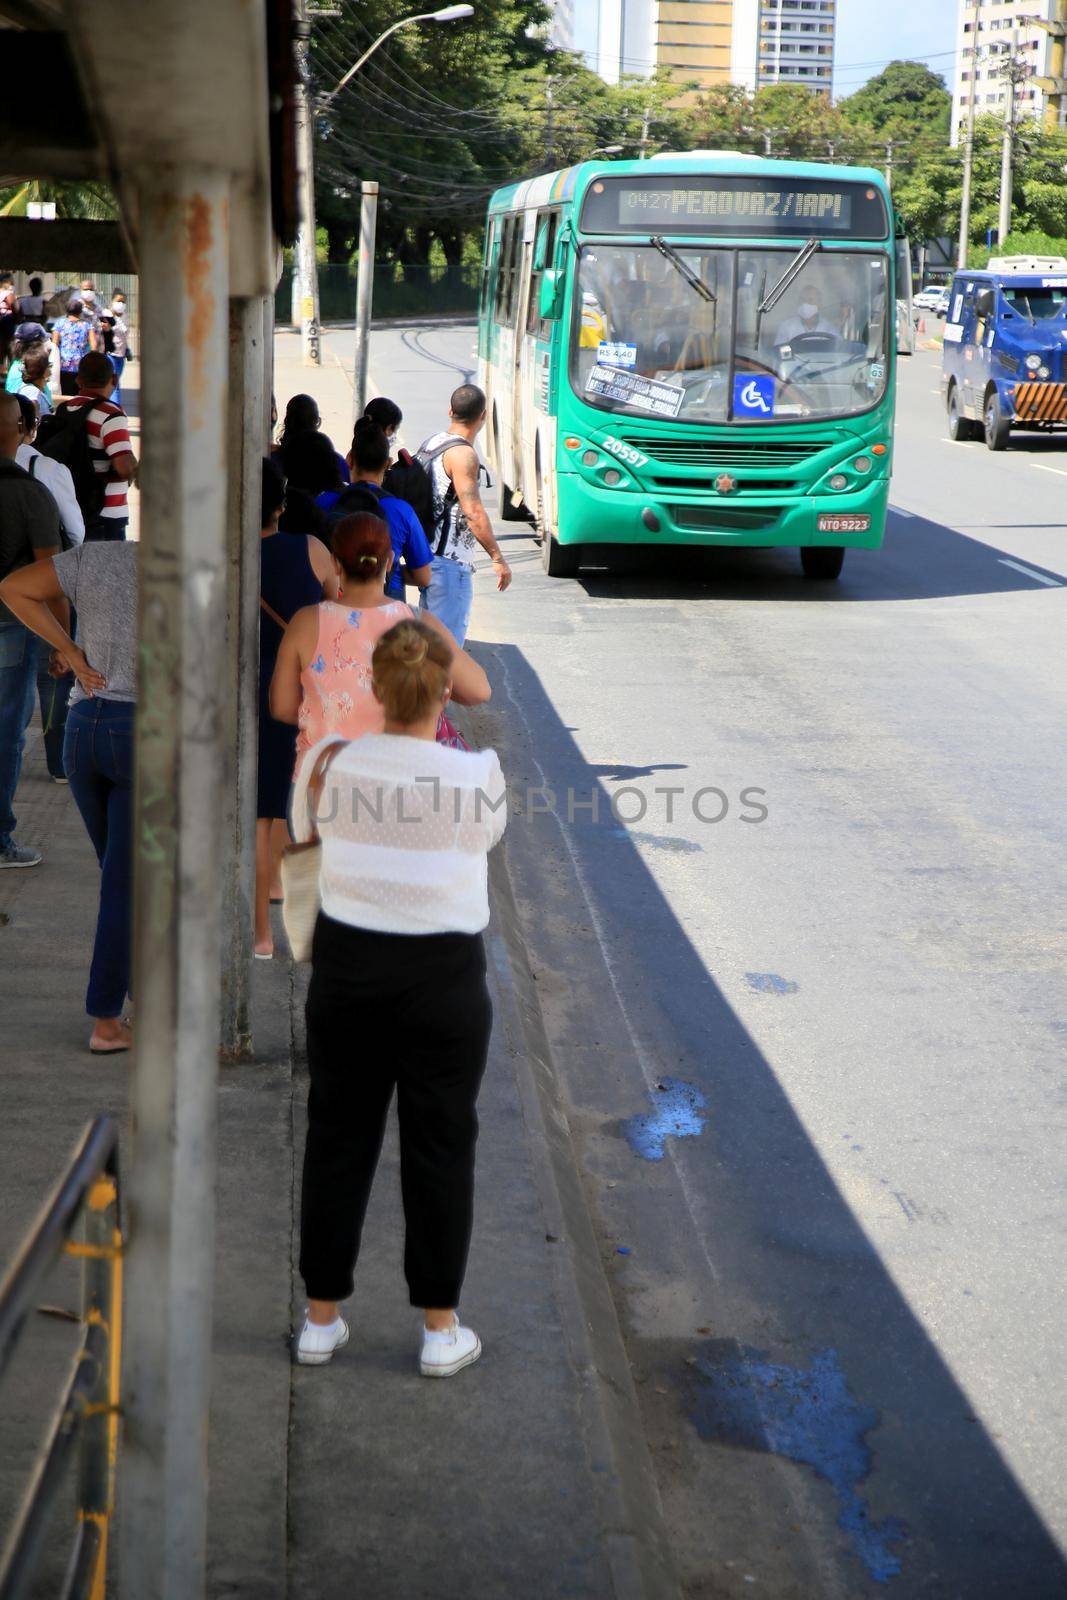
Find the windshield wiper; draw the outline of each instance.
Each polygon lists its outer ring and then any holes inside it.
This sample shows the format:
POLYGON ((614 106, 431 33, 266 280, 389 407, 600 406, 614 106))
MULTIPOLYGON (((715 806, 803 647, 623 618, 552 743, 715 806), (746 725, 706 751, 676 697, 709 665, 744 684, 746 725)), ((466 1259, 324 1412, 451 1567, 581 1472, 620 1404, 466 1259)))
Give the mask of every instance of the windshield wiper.
POLYGON ((765 296, 758 308, 758 314, 761 318, 766 312, 772 309, 813 256, 822 246, 822 241, 817 238, 813 238, 804 245, 779 279, 765 296))
POLYGON ((688 265, 680 254, 660 236, 653 236, 650 240, 651 244, 672 264, 690 286, 707 302, 717 305, 717 296, 707 283, 688 265))

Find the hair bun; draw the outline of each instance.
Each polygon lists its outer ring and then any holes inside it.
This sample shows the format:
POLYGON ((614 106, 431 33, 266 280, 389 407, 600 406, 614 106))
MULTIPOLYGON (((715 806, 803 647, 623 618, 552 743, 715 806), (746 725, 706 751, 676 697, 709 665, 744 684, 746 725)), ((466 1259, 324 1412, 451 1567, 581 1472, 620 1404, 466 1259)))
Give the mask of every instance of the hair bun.
POLYGON ((378 563, 374 555, 365 552, 358 557, 357 565, 361 567, 376 567, 378 563))
POLYGON ((428 649, 426 641, 420 638, 415 638, 408 641, 403 653, 405 664, 412 668, 417 668, 426 660, 428 649))

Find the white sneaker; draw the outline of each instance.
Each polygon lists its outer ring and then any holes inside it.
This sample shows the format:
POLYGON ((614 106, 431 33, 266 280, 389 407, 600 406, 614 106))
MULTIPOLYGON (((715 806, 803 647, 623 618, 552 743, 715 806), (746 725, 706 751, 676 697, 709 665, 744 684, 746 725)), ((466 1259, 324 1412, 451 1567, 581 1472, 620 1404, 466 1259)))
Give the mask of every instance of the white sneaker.
POLYGON ((351 1338, 348 1324, 340 1316, 330 1325, 314 1324, 305 1316, 304 1323, 295 1345, 294 1356, 297 1364, 310 1365, 328 1364, 335 1352, 345 1347, 351 1338))
POLYGON ((420 1374, 427 1377, 451 1377, 477 1360, 482 1352, 481 1342, 474 1331, 461 1325, 455 1317, 452 1328, 441 1331, 432 1331, 424 1328, 420 1362, 420 1374))

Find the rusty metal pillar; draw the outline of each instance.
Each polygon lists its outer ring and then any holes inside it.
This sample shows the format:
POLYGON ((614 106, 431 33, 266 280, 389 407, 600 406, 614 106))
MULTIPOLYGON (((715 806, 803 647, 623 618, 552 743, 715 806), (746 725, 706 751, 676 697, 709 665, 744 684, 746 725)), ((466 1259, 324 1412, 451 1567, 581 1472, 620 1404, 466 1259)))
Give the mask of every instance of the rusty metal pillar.
POLYGON ((143 447, 135 832, 135 920, 136 1048, 131 1093, 132 1129, 122 1465, 120 1593, 124 1600, 196 1600, 203 1595, 206 1543, 208 1410, 215 1234, 216 1114, 220 995, 221 776, 225 768, 226 634, 226 411, 228 328, 228 179, 191 164, 136 173, 139 201, 143 447))
POLYGON ((227 425, 228 488, 227 531, 227 616, 225 681, 229 689, 226 705, 225 744, 227 755, 222 824, 224 837, 221 1048, 225 1059, 235 1060, 252 1054, 250 995, 253 962, 258 704, 261 461, 263 455, 265 358, 263 301, 257 297, 229 301, 229 387, 227 425))

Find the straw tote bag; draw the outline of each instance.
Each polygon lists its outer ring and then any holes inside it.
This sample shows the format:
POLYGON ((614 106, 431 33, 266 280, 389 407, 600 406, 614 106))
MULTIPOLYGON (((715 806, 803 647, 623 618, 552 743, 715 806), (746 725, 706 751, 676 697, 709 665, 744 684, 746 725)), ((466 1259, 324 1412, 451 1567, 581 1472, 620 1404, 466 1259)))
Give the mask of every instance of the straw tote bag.
MULTIPOLYGON (((288 845, 282 855, 280 871, 283 891, 282 919, 294 962, 307 962, 311 959, 314 930, 321 907, 320 877, 322 858, 321 840, 312 828, 312 837, 305 842, 288 845)), ((321 752, 305 785, 301 785, 306 796, 309 818, 312 798, 320 791, 330 763, 339 750, 345 746, 340 740, 321 752)))

